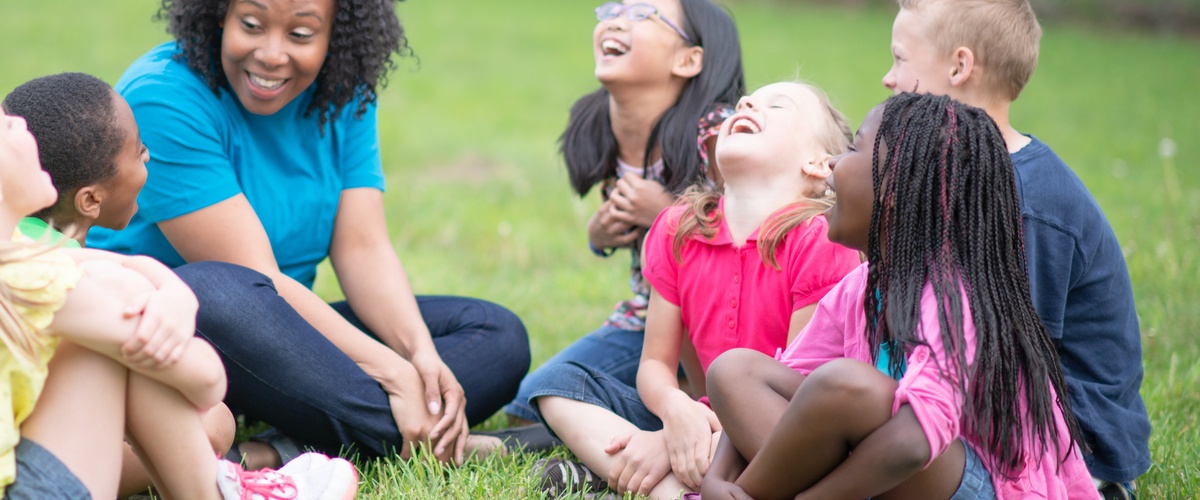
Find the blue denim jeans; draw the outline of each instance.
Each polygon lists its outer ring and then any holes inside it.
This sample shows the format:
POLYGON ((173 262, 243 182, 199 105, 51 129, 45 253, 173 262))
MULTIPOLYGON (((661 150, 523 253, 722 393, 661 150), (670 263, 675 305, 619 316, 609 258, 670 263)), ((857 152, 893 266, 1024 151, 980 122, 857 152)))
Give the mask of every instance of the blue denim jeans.
POLYGON ((524 378, 514 400, 504 407, 505 413, 527 420, 534 421, 539 420, 538 415, 530 405, 529 398, 535 392, 553 382, 554 376, 547 375, 553 368, 568 362, 573 362, 590 367, 630 387, 634 387, 643 346, 644 332, 627 330, 605 325, 581 338, 554 356, 524 378))
MULTIPOLYGON (((357 452, 363 458, 383 457, 400 449, 402 440, 384 389, 302 317, 280 296, 269 278, 248 268, 220 262, 198 262, 177 268, 176 273, 195 291, 200 303, 196 332, 214 345, 223 360, 230 385, 225 402, 236 412, 267 423, 306 446, 327 453, 348 456, 357 452)), ((515 395, 520 379, 528 370, 530 359, 527 333, 520 319, 503 307, 478 299, 438 296, 417 296, 417 303, 438 351, 464 389, 466 396, 466 415, 471 425, 484 421, 515 395)), ((345 301, 331 305, 354 325, 371 335, 345 301)))
POLYGON ((980 458, 970 445, 964 443, 965 453, 965 459, 963 476, 959 487, 950 500, 992 499, 996 498, 996 493, 989 473, 982 463, 980 458))
POLYGON ((634 385, 626 384, 608 373, 571 361, 546 368, 545 377, 546 383, 532 392, 530 399, 533 410, 541 417, 535 398, 546 396, 558 396, 594 405, 609 410, 644 431, 657 431, 663 428, 662 420, 647 408, 642 401, 634 385))

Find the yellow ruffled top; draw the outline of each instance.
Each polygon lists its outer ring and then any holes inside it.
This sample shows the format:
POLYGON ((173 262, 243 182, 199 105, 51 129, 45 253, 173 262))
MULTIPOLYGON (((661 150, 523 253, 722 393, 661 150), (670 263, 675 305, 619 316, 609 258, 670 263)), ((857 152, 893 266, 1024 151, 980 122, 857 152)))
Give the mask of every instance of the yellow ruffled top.
POLYGON ((0 344, 0 490, 13 482, 15 477, 15 460, 14 449, 20 438, 19 431, 20 425, 31 412, 44 386, 48 363, 59 340, 44 333, 65 301, 67 292, 75 286, 82 273, 72 258, 59 249, 48 250, 17 234, 12 241, 29 248, 19 250, 0 265, 0 281, 4 286, 2 299, 8 308, 16 313, 16 320, 24 326, 24 331, 4 331, 0 333, 19 344, 33 345, 36 355, 33 363, 24 362, 10 350, 8 343, 0 344), (33 332, 31 338, 24 332, 33 332))

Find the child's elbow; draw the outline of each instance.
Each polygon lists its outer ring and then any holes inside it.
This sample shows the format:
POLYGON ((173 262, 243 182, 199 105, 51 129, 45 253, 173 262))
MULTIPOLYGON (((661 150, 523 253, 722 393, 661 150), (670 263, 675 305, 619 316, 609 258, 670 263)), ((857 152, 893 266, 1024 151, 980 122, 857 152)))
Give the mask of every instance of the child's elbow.
POLYGON ((897 475, 908 476, 914 475, 921 470, 930 462, 932 454, 929 442, 919 426, 907 426, 901 432, 893 433, 888 449, 893 450, 888 459, 886 466, 894 471, 897 475))

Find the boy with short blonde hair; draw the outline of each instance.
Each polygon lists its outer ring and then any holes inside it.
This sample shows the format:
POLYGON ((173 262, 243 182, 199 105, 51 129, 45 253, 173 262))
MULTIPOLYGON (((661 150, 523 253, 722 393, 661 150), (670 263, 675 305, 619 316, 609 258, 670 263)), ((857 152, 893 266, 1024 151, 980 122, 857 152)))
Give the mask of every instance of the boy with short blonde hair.
POLYGON ((882 83, 895 93, 910 91, 944 94, 987 111, 1002 132, 1013 161, 1020 198, 1032 296, 1037 312, 1053 336, 1066 377, 1072 407, 1091 452, 1084 458, 1105 498, 1129 498, 1132 481, 1148 469, 1150 423, 1139 391, 1143 375, 1140 332, 1129 277, 1122 251, 1108 220, 1081 180, 1050 148, 1035 137, 1019 133, 1009 122, 1009 109, 1036 69, 1041 29, 1028 0, 899 0, 900 10, 894 22, 892 38, 893 64, 882 83))

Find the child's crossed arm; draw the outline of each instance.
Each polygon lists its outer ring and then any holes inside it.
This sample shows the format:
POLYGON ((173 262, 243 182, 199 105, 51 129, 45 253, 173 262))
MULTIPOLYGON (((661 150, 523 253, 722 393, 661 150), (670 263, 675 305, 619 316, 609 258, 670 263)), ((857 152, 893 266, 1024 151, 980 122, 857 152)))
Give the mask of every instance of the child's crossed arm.
MULTIPOLYGON (((134 351, 133 357, 127 355, 126 347, 131 340, 137 340, 145 315, 128 315, 130 305, 162 291, 151 278, 135 269, 147 263, 136 260, 126 265, 130 258, 96 250, 70 251, 84 272, 76 286, 69 292, 65 303, 48 329, 51 333, 105 355, 144 375, 177 389, 198 409, 205 410, 223 399, 226 382, 223 367, 214 350, 201 339, 194 337, 195 298, 188 289, 183 304, 177 304, 183 312, 174 312, 167 318, 173 326, 175 336, 181 328, 188 333, 181 343, 176 363, 151 363, 139 362, 141 351, 134 351)), ((156 276, 168 289, 167 294, 182 294, 166 276, 156 276)))

